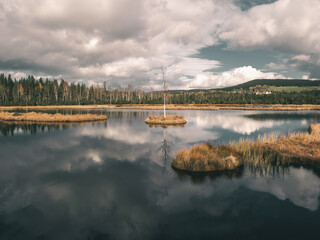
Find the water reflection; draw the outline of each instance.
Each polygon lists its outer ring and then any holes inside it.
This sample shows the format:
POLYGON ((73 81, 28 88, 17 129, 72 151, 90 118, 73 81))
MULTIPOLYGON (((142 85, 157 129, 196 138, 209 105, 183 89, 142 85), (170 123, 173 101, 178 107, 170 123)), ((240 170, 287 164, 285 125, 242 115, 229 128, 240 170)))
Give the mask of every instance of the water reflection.
POLYGON ((202 172, 194 173, 185 171, 177 170, 179 169, 174 169, 175 172, 180 180, 184 181, 188 181, 190 178, 193 183, 199 184, 200 183, 204 183, 208 178, 210 181, 214 181, 220 178, 228 178, 226 179, 240 178, 243 176, 244 172, 244 168, 243 166, 231 171, 227 171, 209 172, 208 173, 202 172))
POLYGON ((167 140, 167 129, 165 128, 163 128, 163 139, 161 143, 161 145, 158 150, 159 152, 160 150, 163 155, 163 172, 165 171, 167 164, 168 160, 170 159, 170 155, 171 147, 173 144, 173 142, 167 140))
POLYGON ((107 126, 107 122, 105 121, 86 122, 66 123, 38 123, 26 122, 22 123, 20 122, 4 121, 0 121, 0 134, 4 136, 19 134, 29 134, 34 135, 40 132, 42 133, 56 131, 62 130, 66 130, 70 127, 74 126, 78 126, 88 124, 92 124, 94 125, 98 123, 104 123, 105 127, 107 126))
POLYGON ((248 135, 259 130, 263 128, 272 128, 283 124, 283 120, 267 120, 261 121, 253 120, 242 115, 238 115, 230 113, 231 114, 217 114, 213 116, 204 116, 206 117, 200 116, 196 117, 194 120, 197 126, 204 127, 218 127, 244 135, 248 135))
MULTIPOLYGON (((225 129, 215 123, 199 126, 196 119, 205 118, 215 122, 217 115, 224 115, 227 122, 231 118, 246 119, 247 113, 234 112, 234 116, 230 112, 184 111, 189 124, 183 128, 148 128, 143 121, 147 116, 157 113, 152 111, 107 111, 108 123, 75 125, 43 132, 39 130, 32 136, 29 131, 18 134, 17 127, 12 137, 0 135, 0 239, 195 239, 230 238, 251 239, 255 238, 266 239, 274 238, 274 231, 279 236, 285 236, 293 239, 302 235, 307 238, 313 238, 318 235, 320 183, 319 176, 311 169, 290 167, 283 173, 271 175, 255 173, 247 167, 234 172, 195 176, 173 171, 170 166, 170 159, 176 151, 202 141, 220 141, 244 137, 231 129, 225 129)), ((292 129, 300 129, 307 130, 307 125, 301 125, 301 120, 305 119, 309 123, 309 118, 281 119, 286 123, 267 128, 262 128, 255 133, 259 134, 268 131, 286 132, 292 129)), ((179 115, 178 111, 172 113, 179 115)), ((257 122, 262 120, 251 120, 257 122)))
POLYGON ((318 177, 312 173, 312 171, 302 168, 296 168, 292 167, 287 169, 286 174, 282 175, 278 174, 274 174, 272 180, 261 175, 255 177, 254 181, 249 178, 244 181, 247 187, 256 191, 260 191, 267 192, 273 195, 282 200, 288 199, 294 204, 308 209, 313 211, 317 210, 319 206, 320 186, 320 182, 318 177))

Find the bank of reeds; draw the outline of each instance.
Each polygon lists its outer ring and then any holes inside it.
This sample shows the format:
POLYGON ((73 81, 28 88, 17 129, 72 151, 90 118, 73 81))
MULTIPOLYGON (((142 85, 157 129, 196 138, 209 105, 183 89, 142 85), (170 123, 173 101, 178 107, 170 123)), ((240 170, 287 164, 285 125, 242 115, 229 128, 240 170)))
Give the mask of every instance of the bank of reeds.
POLYGON ((96 121, 107 120, 107 116, 103 115, 89 114, 82 114, 68 115, 58 114, 60 113, 55 114, 39 113, 34 112, 24 113, 2 112, 0 112, 0 120, 4 121, 25 122, 38 122, 53 123, 83 122, 96 121))
POLYGON ((187 120, 182 116, 178 116, 174 115, 170 116, 163 117, 165 116, 155 116, 153 115, 149 117, 145 120, 145 123, 155 125, 177 125, 181 126, 182 124, 186 124, 187 122, 187 120))
POLYGON ((250 162, 254 162, 261 165, 261 163, 266 164, 282 165, 284 164, 296 162, 320 162, 320 124, 311 124, 309 127, 309 133, 292 133, 287 136, 277 137, 276 135, 272 135, 261 137, 256 141, 248 140, 241 140, 236 143, 230 143, 230 146, 238 152, 242 154, 246 161, 250 162))
POLYGON ((228 170, 233 168, 222 168, 227 165, 228 156, 237 156, 233 159, 242 159, 243 162, 253 170, 263 171, 269 173, 273 171, 279 171, 279 167, 285 167, 294 164, 313 166, 320 167, 320 124, 311 124, 309 128, 309 133, 294 133, 279 138, 277 135, 272 135, 260 137, 255 141, 242 139, 237 142, 232 142, 225 146, 207 147, 207 144, 201 145, 196 145, 188 150, 182 150, 177 153, 172 163, 172 166, 178 169, 192 171, 205 171, 228 170), (222 148, 224 151, 222 155, 214 154, 212 153, 221 151, 222 148), (217 168, 211 167, 212 164, 219 164, 217 168))

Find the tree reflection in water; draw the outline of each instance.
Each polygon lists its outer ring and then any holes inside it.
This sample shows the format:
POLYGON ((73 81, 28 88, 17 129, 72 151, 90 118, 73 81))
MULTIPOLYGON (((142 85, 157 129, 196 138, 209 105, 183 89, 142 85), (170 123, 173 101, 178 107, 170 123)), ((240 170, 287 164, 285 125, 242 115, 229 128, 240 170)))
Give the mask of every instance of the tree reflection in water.
POLYGON ((199 184, 200 184, 206 181, 206 179, 211 179, 209 180, 214 181, 220 178, 226 178, 231 179, 236 178, 240 178, 243 176, 244 172, 244 167, 242 166, 234 170, 230 171, 226 171, 206 172, 195 172, 183 171, 176 169, 174 169, 174 171, 180 180, 185 181, 186 181, 191 178, 192 183, 199 184))
POLYGON ((174 143, 168 140, 167 137, 167 129, 172 127, 176 127, 183 128, 186 124, 165 125, 158 124, 147 124, 150 128, 155 127, 159 127, 163 129, 163 139, 162 139, 160 147, 158 148, 158 152, 161 152, 163 157, 162 159, 163 161, 163 172, 162 172, 164 175, 167 165, 169 158, 170 160, 170 155, 171 149, 174 144, 174 143))
POLYGON ((105 127, 107 126, 107 122, 103 121, 102 122, 98 121, 93 122, 65 123, 38 123, 26 122, 22 123, 20 122, 16 122, 0 121, 0 135, 7 136, 11 135, 12 136, 13 136, 18 133, 29 134, 34 135, 40 132, 48 132, 61 130, 65 130, 72 126, 77 126, 86 124, 90 124, 94 125, 98 123, 100 124, 104 123, 105 127))
POLYGON ((159 151, 161 151, 163 155, 163 175, 164 173, 166 168, 167 162, 170 157, 171 146, 173 145, 173 142, 167 140, 167 128, 163 128, 163 139, 161 143, 161 145, 158 150, 159 151))

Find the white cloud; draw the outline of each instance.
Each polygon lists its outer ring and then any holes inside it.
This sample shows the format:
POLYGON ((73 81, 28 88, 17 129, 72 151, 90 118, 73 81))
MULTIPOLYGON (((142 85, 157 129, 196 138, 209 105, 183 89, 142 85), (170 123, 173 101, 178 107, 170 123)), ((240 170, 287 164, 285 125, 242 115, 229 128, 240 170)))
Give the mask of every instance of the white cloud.
POLYGON ((320 53, 320 43, 319 45, 320 32, 315 30, 319 28, 320 17, 318 13, 320 9, 320 5, 318 0, 280 0, 272 4, 257 6, 251 9, 247 12, 239 12, 233 17, 228 19, 222 26, 220 30, 220 37, 231 42, 234 45, 246 47, 266 47, 283 48, 293 52, 316 52, 320 53))
POLYGON ((223 72, 219 74, 215 74, 210 72, 199 74, 189 83, 188 88, 214 88, 230 86, 242 83, 247 81, 261 78, 266 79, 277 79, 286 78, 282 75, 271 72, 266 73, 256 69, 250 66, 243 66, 245 67, 236 68, 229 71, 223 72))
POLYGON ((230 47, 245 48, 249 49, 260 48, 268 48, 283 53, 293 55, 293 60, 305 61, 309 64, 297 65, 287 65, 287 67, 302 71, 310 72, 311 77, 316 77, 320 78, 320 73, 319 69, 320 63, 319 59, 320 51, 320 33, 319 29, 320 17, 319 13, 320 9, 320 4, 318 0, 279 0, 272 4, 256 6, 245 12, 235 11, 232 17, 225 20, 218 31, 219 38, 228 42, 230 47), (313 58, 308 55, 313 53, 313 58))
POLYGON ((294 60, 303 61, 309 61, 310 60, 310 56, 309 55, 305 55, 301 54, 303 55, 298 55, 293 57, 292 59, 294 60))

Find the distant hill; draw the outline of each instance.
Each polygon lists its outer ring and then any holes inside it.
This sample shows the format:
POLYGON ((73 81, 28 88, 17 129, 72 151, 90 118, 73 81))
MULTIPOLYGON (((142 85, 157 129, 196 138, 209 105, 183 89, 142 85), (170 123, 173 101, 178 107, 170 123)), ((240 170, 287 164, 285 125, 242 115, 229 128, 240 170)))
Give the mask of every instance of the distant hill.
POLYGON ((258 79, 230 87, 215 89, 214 90, 230 91, 235 90, 242 88, 243 90, 247 90, 251 87, 254 87, 258 85, 264 86, 263 85, 278 87, 320 87, 320 80, 316 80, 312 81, 312 80, 292 79, 258 79))

